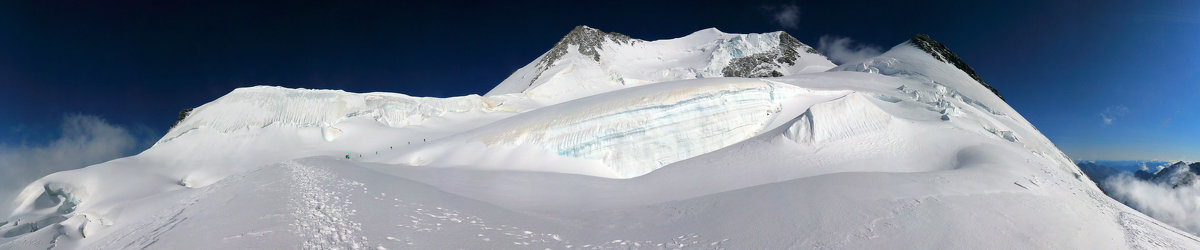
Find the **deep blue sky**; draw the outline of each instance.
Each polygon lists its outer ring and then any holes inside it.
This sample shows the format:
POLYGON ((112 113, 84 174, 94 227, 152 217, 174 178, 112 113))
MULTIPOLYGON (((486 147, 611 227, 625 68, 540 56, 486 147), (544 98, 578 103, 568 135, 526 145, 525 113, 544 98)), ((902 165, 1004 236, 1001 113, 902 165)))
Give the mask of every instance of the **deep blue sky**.
POLYGON ((342 89, 354 92, 381 91, 440 97, 482 93, 547 50, 573 26, 582 24, 647 40, 674 38, 711 26, 733 34, 784 30, 814 47, 821 36, 834 34, 887 49, 918 33, 927 33, 951 48, 1006 97, 1007 101, 1074 159, 1129 159, 1200 160, 1200 24, 1200 1, 1100 2, 1096 1, 972 3, 968 1, 892 2, 835 1, 825 2, 795 1, 774 2, 624 1, 513 3, 488 3, 433 1, 437 3, 392 2, 353 4, 302 3, 224 4, 198 0, 175 3, 75 1, 6 1, 0 4, 0 144, 37 146, 57 137, 64 114, 96 115, 154 141, 166 131, 180 109, 198 106, 241 86, 265 85, 342 89), (773 14, 790 4, 799 10, 798 26, 786 28, 773 21, 773 14))

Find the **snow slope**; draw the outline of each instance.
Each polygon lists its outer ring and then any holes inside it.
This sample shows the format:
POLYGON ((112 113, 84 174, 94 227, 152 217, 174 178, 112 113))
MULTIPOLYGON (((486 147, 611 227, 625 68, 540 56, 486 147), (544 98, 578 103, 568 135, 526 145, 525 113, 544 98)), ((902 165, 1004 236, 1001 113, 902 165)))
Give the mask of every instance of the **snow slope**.
MULTIPOLYGON (((907 42, 877 57, 830 70, 765 78, 711 77, 607 88, 562 94, 548 92, 554 85, 587 84, 559 78, 520 92, 440 99, 388 94, 260 87, 241 89, 196 109, 152 148, 138 155, 47 176, 25 188, 14 205, 16 211, 0 224, 0 248, 123 249, 127 248, 202 249, 258 248, 415 248, 434 249, 525 248, 771 249, 794 248, 1110 248, 1200 249, 1200 238, 1154 220, 1105 196, 1066 156, 998 96, 960 68, 936 58, 907 42)), ((671 41, 713 41, 706 36, 725 36, 712 29, 671 41)), ((610 68, 635 66, 614 63, 610 68)))

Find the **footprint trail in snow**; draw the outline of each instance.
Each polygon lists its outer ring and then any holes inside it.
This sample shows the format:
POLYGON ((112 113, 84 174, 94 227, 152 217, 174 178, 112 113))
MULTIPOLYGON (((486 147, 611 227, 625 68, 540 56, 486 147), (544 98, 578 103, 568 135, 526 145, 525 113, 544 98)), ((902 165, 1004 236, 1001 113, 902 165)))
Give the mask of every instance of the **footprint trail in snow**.
POLYGON ((362 183, 335 178, 333 173, 317 168, 309 167, 293 162, 285 162, 295 187, 290 198, 290 203, 293 215, 297 220, 291 224, 293 231, 306 240, 302 245, 304 249, 361 249, 368 246, 368 241, 366 237, 361 235, 362 228, 361 224, 350 219, 357 211, 350 208, 352 194, 344 191, 351 188, 364 186, 362 183))

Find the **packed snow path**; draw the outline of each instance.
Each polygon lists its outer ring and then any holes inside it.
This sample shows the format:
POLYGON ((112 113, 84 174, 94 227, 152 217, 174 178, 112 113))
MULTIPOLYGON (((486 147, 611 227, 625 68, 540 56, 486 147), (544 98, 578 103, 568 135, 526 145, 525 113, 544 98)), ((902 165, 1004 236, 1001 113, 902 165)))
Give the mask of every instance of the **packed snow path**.
POLYGON ((294 232, 305 238, 303 249, 360 249, 369 245, 366 237, 361 236, 361 224, 349 218, 357 211, 351 208, 352 203, 351 197, 355 195, 346 191, 363 187, 362 183, 335 178, 332 173, 316 168, 312 168, 290 161, 282 163, 290 172, 291 182, 295 189, 291 194, 290 205, 293 210, 292 216, 297 220, 292 224, 294 232))

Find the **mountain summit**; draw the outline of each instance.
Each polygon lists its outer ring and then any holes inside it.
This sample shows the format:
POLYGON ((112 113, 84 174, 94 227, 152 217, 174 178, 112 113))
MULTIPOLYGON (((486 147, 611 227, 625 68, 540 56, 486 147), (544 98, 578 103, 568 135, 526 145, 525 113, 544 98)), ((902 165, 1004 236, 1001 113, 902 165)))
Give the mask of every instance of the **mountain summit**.
POLYGON ((548 51, 545 56, 538 61, 538 65, 544 70, 555 63, 560 58, 567 53, 568 48, 576 48, 578 53, 592 57, 593 60, 599 62, 600 58, 598 51, 602 50, 606 42, 618 45, 630 45, 636 42, 645 42, 638 39, 633 39, 628 36, 614 32, 605 33, 597 29, 582 25, 574 28, 548 51))
POLYGON ((573 29, 548 51, 529 64, 519 69, 485 95, 490 96, 515 93, 523 93, 543 103, 555 103, 613 90, 659 82, 690 79, 720 77, 773 77, 823 71, 833 67, 833 63, 810 47, 783 32, 755 34, 728 34, 713 28, 698 31, 682 38, 653 41, 638 40, 616 32, 605 32, 586 26, 578 26, 573 29))
POLYGON ((987 84, 977 75, 975 71, 960 58, 952 52, 944 45, 934 40, 926 34, 918 34, 909 40, 908 43, 912 44, 929 54, 940 61, 952 64, 953 65, 967 74, 973 79, 992 92, 998 97, 1003 98, 995 88, 987 84))

